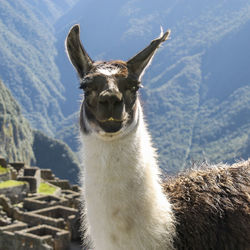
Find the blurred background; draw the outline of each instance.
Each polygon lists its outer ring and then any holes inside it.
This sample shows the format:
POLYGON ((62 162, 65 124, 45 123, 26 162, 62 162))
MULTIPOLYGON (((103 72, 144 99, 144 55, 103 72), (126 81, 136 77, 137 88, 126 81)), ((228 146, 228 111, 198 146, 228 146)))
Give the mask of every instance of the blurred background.
POLYGON ((171 29, 171 38, 159 50, 143 78, 144 89, 140 93, 148 124, 155 145, 158 149, 160 166, 167 174, 174 174, 196 164, 206 161, 212 163, 224 162, 231 163, 241 159, 247 159, 250 154, 250 2, 246 0, 202 0, 159 0, 151 1, 135 0, 127 1, 108 0, 104 1, 96 0, 28 0, 24 1, 8 0, 0 0, 0 154, 10 161, 21 161, 44 168, 51 168, 58 177, 69 179, 72 183, 76 183, 79 164, 77 153, 79 147, 78 136, 78 112, 82 93, 79 89, 78 79, 65 54, 64 41, 71 26, 77 23, 81 25, 81 38, 84 46, 93 60, 129 59, 160 35, 160 25, 164 30, 171 29))

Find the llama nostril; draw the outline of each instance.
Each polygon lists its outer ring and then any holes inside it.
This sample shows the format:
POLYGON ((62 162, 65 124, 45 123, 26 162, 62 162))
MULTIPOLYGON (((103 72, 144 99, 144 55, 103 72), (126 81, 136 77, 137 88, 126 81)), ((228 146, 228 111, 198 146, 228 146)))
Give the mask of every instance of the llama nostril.
POLYGON ((109 106, 111 107, 120 105, 123 101, 123 99, 116 95, 103 95, 105 96, 101 96, 101 98, 99 100, 99 104, 103 105, 101 106, 107 106, 105 107, 109 106))
POLYGON ((115 100, 113 104, 114 106, 118 106, 118 105, 122 104, 123 100, 122 99, 118 99, 116 100, 115 100))

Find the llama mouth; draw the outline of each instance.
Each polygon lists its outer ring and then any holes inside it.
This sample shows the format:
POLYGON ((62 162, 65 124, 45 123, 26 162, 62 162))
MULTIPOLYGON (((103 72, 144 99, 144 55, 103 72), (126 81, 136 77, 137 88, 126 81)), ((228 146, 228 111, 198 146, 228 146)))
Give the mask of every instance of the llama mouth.
POLYGON ((104 120, 97 120, 99 125, 103 130, 104 132, 109 133, 115 133, 119 131, 120 130, 121 130, 124 120, 122 119, 116 119, 112 117, 109 118, 104 120))
POLYGON ((102 120, 97 120, 101 123, 105 123, 109 122, 109 123, 113 122, 117 122, 120 123, 118 122, 122 123, 125 119, 118 119, 111 117, 110 118, 102 120))

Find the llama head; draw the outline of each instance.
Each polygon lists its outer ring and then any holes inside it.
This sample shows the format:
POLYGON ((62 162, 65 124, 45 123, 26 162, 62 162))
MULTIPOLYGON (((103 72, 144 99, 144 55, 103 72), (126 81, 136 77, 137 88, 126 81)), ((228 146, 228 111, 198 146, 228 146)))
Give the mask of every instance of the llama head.
POLYGON ((131 130, 137 124, 138 116, 138 90, 141 86, 140 80, 146 68, 149 64, 160 44, 166 40, 170 33, 169 29, 166 33, 161 32, 160 37, 152 41, 150 45, 126 62, 124 61, 107 61, 94 62, 87 53, 80 40, 80 30, 79 25, 74 25, 71 29, 66 39, 66 49, 69 59, 75 68, 80 79, 80 87, 84 92, 84 97, 81 108, 80 121, 81 129, 84 134, 94 133, 96 135, 103 138, 114 138, 123 134, 131 130))

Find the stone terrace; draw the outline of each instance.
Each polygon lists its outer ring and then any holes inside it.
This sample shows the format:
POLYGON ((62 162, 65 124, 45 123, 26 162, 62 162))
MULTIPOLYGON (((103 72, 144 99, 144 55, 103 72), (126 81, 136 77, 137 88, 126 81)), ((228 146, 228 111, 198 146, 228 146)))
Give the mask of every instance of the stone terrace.
POLYGON ((0 183, 8 180, 13 180, 25 182, 21 188, 19 187, 20 192, 16 191, 17 187, 0 188, 0 250, 25 250, 29 249, 40 250, 64 250, 71 249, 71 242, 74 242, 74 249, 80 249, 80 234, 79 230, 80 226, 80 190, 78 186, 70 184, 68 180, 57 179, 50 169, 41 169, 37 167, 30 167, 21 162, 11 163, 7 163, 4 158, 0 157, 0 164, 2 168, 6 168, 6 173, 0 175, 0 183), (47 195, 38 193, 39 184, 45 182, 52 184, 57 187, 57 192, 47 195))

